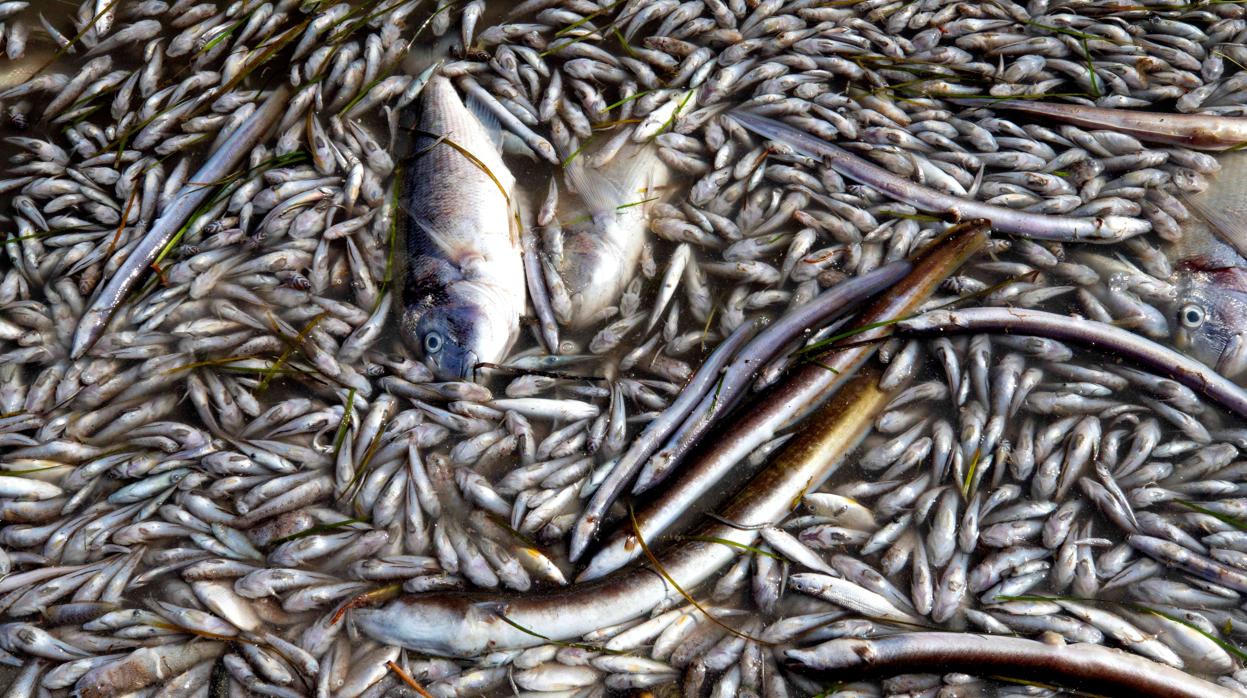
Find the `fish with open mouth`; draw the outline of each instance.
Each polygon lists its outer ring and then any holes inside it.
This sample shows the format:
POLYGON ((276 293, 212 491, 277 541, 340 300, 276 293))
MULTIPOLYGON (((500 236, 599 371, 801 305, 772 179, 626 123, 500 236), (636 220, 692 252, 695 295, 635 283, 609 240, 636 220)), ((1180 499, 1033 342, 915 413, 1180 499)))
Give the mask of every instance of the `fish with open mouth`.
POLYGON ((466 105, 447 78, 435 74, 424 89, 414 128, 414 153, 406 169, 400 196, 403 213, 400 223, 406 238, 407 264, 401 334, 408 346, 422 357, 438 377, 444 380, 468 380, 480 362, 501 362, 515 342, 526 301, 526 287, 513 198, 515 179, 502 159, 502 129, 483 107, 478 108, 470 97, 466 105))

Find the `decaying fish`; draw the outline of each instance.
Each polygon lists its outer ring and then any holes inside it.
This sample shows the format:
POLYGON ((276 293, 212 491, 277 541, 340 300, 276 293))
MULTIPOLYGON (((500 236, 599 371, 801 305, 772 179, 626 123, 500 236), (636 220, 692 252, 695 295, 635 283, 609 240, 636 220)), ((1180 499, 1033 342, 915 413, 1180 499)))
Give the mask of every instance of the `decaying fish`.
POLYGON ((570 214, 577 224, 560 245, 552 245, 555 256, 550 261, 567 290, 571 303, 558 318, 561 324, 574 328, 586 326, 602 318, 603 311, 618 301, 626 285, 634 276, 647 235, 648 213, 654 202, 661 200, 663 190, 669 178, 669 172, 652 147, 642 146, 629 156, 617 156, 605 169, 592 169, 574 160, 567 169, 567 177, 580 196, 584 214, 570 214))
POLYGON ((1232 523, 1247 516, 1247 396, 1242 321, 1244 238, 1234 151, 1247 136, 1247 27, 1240 4, 739 0, 309 1, 78 0, 51 14, 46 3, 0 1, 0 244, 0 666, 5 695, 393 695, 406 685, 422 695, 565 694, 812 695, 863 672, 843 695, 1047 695, 1059 689, 1006 685, 985 676, 1071 678, 1080 690, 1246 694, 1247 534, 1232 523), (990 217, 995 235, 923 304, 854 319, 860 298, 881 287, 917 293, 899 273, 955 220, 990 217), (835 459, 809 457, 818 428, 787 428, 793 377, 820 394, 871 353, 878 379, 848 378, 857 409, 825 412, 847 431, 833 449, 852 465, 819 486, 835 459), (746 472, 768 472, 725 509, 709 501, 746 480, 746 472), (695 539, 671 539, 706 510, 724 513, 695 539), (528 291, 542 342, 519 329, 528 291), (493 361, 489 385, 464 382, 479 361, 493 361), (775 397, 737 414, 727 408, 761 390, 775 397), (657 564, 620 569, 650 547, 657 564), (267 118, 272 137, 241 138, 267 118), (546 207, 526 206, 556 181, 546 207))
POLYGON ((477 363, 501 361, 516 340, 527 295, 512 196, 515 179, 501 159, 501 133, 496 121, 485 112, 465 105, 447 78, 435 75, 424 90, 416 127, 415 154, 406 171, 401 197, 405 211, 403 221, 409 258, 404 296, 406 306, 401 322, 403 338, 414 351, 420 352, 438 377, 454 380, 470 378, 477 363))
POLYGON ((1206 191, 1186 197, 1185 200, 1198 215, 1187 221, 1180 239, 1170 245, 1169 254, 1175 267, 1176 295, 1172 310, 1174 319, 1174 342, 1185 351, 1230 378, 1240 378, 1247 369, 1247 260, 1242 253, 1247 247, 1247 226, 1244 222, 1247 167, 1247 153, 1235 152, 1220 156, 1222 170, 1206 191))

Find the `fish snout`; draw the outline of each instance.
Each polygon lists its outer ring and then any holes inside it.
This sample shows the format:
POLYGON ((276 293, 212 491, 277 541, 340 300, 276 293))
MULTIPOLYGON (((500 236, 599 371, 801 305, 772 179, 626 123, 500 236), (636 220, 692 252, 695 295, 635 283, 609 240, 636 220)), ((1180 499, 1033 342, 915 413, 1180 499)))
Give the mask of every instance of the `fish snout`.
POLYGON ((425 361, 437 378, 446 381, 472 381, 474 377, 476 368, 480 361, 479 355, 474 351, 453 343, 448 342, 436 353, 425 352, 425 361))
POLYGON ((473 350, 464 348, 457 356, 454 363, 449 372, 454 373, 458 380, 471 382, 474 381, 478 366, 481 362, 479 355, 473 350))

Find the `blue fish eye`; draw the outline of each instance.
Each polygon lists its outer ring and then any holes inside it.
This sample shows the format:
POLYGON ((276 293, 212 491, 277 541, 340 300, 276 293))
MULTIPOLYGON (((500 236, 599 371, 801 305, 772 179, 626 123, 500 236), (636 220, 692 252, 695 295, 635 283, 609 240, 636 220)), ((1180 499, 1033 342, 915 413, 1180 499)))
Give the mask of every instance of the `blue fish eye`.
POLYGON ((441 335, 435 332, 431 332, 425 336, 424 343, 425 351, 430 354, 438 352, 442 346, 442 339, 441 335))

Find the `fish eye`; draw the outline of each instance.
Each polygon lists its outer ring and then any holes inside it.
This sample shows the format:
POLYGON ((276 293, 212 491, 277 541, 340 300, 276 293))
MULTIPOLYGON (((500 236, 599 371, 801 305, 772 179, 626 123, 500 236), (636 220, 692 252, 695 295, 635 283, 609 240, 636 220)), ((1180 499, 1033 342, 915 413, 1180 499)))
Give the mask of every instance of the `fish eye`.
POLYGON ((1205 313, 1203 308, 1194 304, 1186 304, 1181 309, 1179 313, 1179 319, 1183 326, 1189 329, 1195 329, 1202 325, 1205 319, 1205 313))
POLYGON ((441 335, 435 332, 431 332, 424 337, 424 347, 426 352, 430 354, 438 352, 442 347, 443 341, 441 335))

